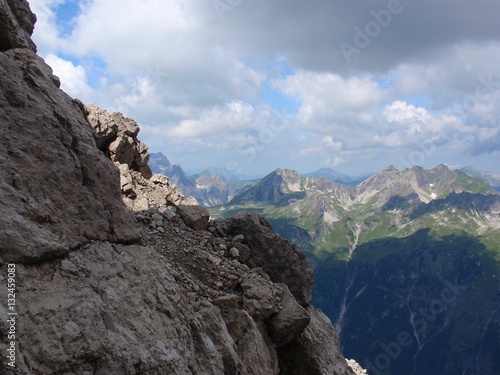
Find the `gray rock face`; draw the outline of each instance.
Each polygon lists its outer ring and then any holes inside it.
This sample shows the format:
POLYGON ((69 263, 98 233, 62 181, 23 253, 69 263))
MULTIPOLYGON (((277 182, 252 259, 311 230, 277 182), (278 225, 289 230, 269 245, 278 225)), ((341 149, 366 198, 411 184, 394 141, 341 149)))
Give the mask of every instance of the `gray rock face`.
POLYGON ((270 281, 260 277, 255 277, 253 278, 245 279, 241 284, 243 291, 243 307, 249 312, 251 316, 264 320, 278 313, 280 309, 279 302, 280 304, 280 295, 284 292, 281 288, 270 281))
MULTIPOLYGON (((25 262, 35 262, 61 256, 91 240, 106 240, 116 242, 132 242, 138 240, 139 236, 132 214, 123 207, 119 186, 119 172, 96 147, 90 127, 75 102, 57 87, 58 80, 53 76, 51 68, 29 48, 0 51, 0 166, 0 256, 4 261, 25 262)), ((1 1, 0 6, 0 25, 13 24, 15 20, 4 16, 14 14, 12 4, 16 4, 14 11, 21 16, 18 28, 0 28, 2 40, 23 40, 29 19, 26 1, 1 1)))
MULTIPOLYGON (((307 303, 313 285, 308 277, 301 279, 295 274, 309 271, 299 252, 274 234, 267 224, 256 225, 232 241, 211 222, 202 225, 209 230, 194 231, 178 217, 187 201, 164 175, 147 177, 147 148, 137 141, 138 126, 133 121, 95 109, 87 113, 84 106, 60 91, 49 67, 29 48, 10 49, 13 44, 18 47, 30 25, 26 1, 0 0, 0 40, 5 51, 0 52, 0 187, 0 264, 16 262, 16 368, 12 369, 5 361, 0 361, 0 374, 62 374, 281 375, 294 374, 295 358, 300 358, 315 371, 331 375, 330 369, 348 368, 345 359, 337 355, 339 348, 331 324, 310 307, 307 312, 299 304, 307 303), (289 257, 293 272, 285 272, 287 284, 275 283, 276 272, 255 267, 267 258, 258 251, 274 256, 289 257), (238 259, 228 256, 228 244, 238 250, 238 259), (248 259, 248 265, 241 263, 240 249, 248 259), (298 285, 303 279, 307 284, 303 290, 298 285)), ((6 273, 0 273, 0 352, 6 353, 9 346, 6 314, 8 295, 6 273)), ((342 375, 352 375, 347 369, 342 375)))
POLYGON ((344 360, 340 350, 340 344, 338 336, 328 318, 319 310, 311 306, 306 309, 311 318, 311 321, 299 338, 287 344, 279 349, 279 355, 281 368, 284 374, 291 375, 301 375, 305 374, 312 375, 355 375, 344 360))
POLYGON ((4 52, 11 49, 18 48, 27 48, 36 53, 36 47, 30 37, 33 31, 36 20, 36 16, 30 10, 28 2, 24 0, 0 0, 0 52, 4 52))
POLYGON ((227 219, 221 222, 219 226, 220 230, 230 235, 236 236, 242 234, 244 237, 244 243, 250 247, 251 252, 249 260, 245 263, 252 267, 262 267, 265 272, 269 274, 273 282, 281 283, 285 283, 300 304, 306 306, 310 303, 311 299, 312 291, 315 285, 312 266, 302 252, 294 245, 276 234, 267 220, 253 212, 239 212, 235 217, 227 219))

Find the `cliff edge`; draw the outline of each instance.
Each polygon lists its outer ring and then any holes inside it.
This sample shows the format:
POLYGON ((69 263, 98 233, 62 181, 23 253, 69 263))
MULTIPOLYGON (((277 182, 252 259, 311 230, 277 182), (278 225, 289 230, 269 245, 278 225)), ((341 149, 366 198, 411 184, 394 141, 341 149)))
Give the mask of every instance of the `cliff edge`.
POLYGON ((36 19, 25 0, 0 0, 0 199, 0 317, 0 353, 14 353, 14 360, 2 358, 0 372, 7 374, 263 374, 307 374, 350 375, 363 372, 342 357, 337 334, 324 314, 310 304, 314 281, 311 266, 299 249, 277 235, 265 219, 247 211, 220 222, 210 221, 206 210, 181 194, 166 176, 152 174, 149 168, 147 147, 137 139, 139 128, 134 121, 73 99, 59 89, 59 80, 36 52, 36 48, 30 37, 36 19), (15 266, 15 305, 8 304, 7 271, 15 266), (14 330, 6 312, 16 311, 14 330))

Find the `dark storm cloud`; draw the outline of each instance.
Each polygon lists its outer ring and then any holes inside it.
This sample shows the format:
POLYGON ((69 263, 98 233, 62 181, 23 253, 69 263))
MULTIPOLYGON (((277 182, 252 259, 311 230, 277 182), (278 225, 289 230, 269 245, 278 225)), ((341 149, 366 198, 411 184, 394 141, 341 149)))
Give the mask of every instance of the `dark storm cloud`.
POLYGON ((263 55, 279 52, 287 54, 292 63, 305 69, 344 72, 356 71, 379 72, 387 71, 401 63, 411 61, 423 61, 434 56, 447 46, 466 41, 476 42, 500 39, 500 23, 497 18, 500 13, 500 2, 489 0, 472 1, 468 0, 423 0, 327 1, 276 0, 272 1, 243 1, 231 11, 224 13, 219 30, 223 37, 226 29, 225 38, 252 54, 259 53, 263 55), (343 42, 360 51, 352 55, 352 62, 348 63, 340 46, 343 42))

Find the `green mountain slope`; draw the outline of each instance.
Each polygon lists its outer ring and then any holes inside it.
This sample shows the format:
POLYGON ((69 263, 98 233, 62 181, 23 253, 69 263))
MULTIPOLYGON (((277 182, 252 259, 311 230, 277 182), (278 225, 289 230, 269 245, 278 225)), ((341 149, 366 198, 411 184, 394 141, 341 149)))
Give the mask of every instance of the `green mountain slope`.
POLYGON ((416 167, 402 171, 390 167, 353 187, 311 177, 301 178, 295 171, 277 170, 234 198, 229 204, 212 210, 212 216, 221 217, 243 209, 252 209, 267 217, 277 232, 301 246, 316 264, 317 287, 315 301, 338 327, 347 357, 354 357, 374 374, 494 374, 493 369, 500 368, 495 354, 499 347, 500 305, 500 195, 482 181, 441 165, 429 170, 416 167), (418 315, 430 307, 434 300, 436 309, 444 309, 435 319, 419 331, 416 323, 418 315), (440 293, 448 284, 461 288, 461 295, 442 308, 439 304, 440 293), (388 353, 382 349, 396 341, 401 350, 388 353), (400 338, 406 346, 399 344, 397 335, 406 331, 400 338))

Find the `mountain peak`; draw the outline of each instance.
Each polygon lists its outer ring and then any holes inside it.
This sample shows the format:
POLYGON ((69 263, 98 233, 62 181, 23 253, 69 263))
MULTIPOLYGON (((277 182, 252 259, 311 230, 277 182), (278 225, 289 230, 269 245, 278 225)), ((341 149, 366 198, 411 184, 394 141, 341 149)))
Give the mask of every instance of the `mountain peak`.
POLYGON ((166 172, 171 165, 171 163, 168 159, 163 153, 159 152, 157 153, 150 153, 149 163, 150 167, 154 172, 155 173, 161 173, 166 175, 167 173, 166 172))
POLYGON ((300 177, 298 172, 294 170, 278 168, 274 171, 270 173, 272 174, 275 173, 275 174, 288 177, 290 176, 294 176, 300 177))
POLYGON ((383 170, 385 171, 400 171, 393 165, 392 165, 388 166, 388 167, 383 170))
POLYGON ((447 197, 451 193, 467 192, 472 193, 488 194, 492 192, 492 189, 479 179, 473 178, 461 172, 450 170, 448 166, 441 164, 431 169, 425 169, 420 166, 414 166, 401 172, 392 166, 385 169, 369 178, 356 187, 358 201, 367 203, 370 199, 375 201, 379 204, 383 204, 395 196, 404 197, 408 197, 412 195, 418 196, 421 201, 427 203, 435 199, 447 197))
POLYGON ((247 201, 255 202, 261 204, 274 204, 285 201, 301 193, 305 194, 302 179, 297 171, 279 168, 269 174, 245 191, 235 197, 231 203, 237 203, 247 201))

